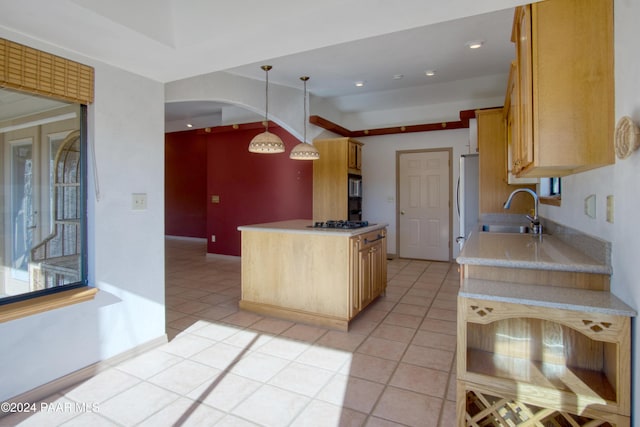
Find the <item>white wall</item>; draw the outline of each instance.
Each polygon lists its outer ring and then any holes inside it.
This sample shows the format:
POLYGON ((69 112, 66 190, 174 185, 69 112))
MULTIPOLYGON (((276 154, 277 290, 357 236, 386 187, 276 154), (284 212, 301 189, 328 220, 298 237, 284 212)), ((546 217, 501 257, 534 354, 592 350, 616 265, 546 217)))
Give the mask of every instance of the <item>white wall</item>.
MULTIPOLYGON (((167 83, 165 89, 166 102, 185 101, 218 101, 244 108, 254 113, 258 113, 263 117, 265 108, 265 82, 238 76, 223 72, 216 72, 167 83)), ((300 139, 302 135, 303 119, 304 112, 302 103, 303 97, 303 91, 269 83, 269 119, 275 122, 300 139)))
POLYGON ((505 94, 509 74, 500 74, 418 87, 413 87, 372 94, 363 94, 340 97, 327 100, 327 104, 331 105, 342 112, 339 123, 350 130, 361 130, 382 127, 419 124, 459 120, 459 112, 475 108, 479 105, 487 107, 498 107, 504 104, 505 94), (385 98, 386 111, 376 108, 377 101, 381 96, 385 98), (371 106, 369 111, 363 112, 353 112, 353 110, 364 103, 371 106))
MULTIPOLYGON (((540 215, 612 242, 612 261, 613 265, 612 292, 636 310, 640 309, 640 277, 637 266, 640 252, 640 236, 638 219, 640 210, 640 151, 636 151, 629 158, 622 160, 617 159, 615 165, 565 178, 562 181, 562 207, 544 207, 540 215), (584 199, 588 194, 596 194, 597 200, 596 219, 588 219, 583 212, 584 199), (606 223, 606 195, 614 195, 614 224, 606 223)), ((636 19, 640 14, 640 2, 633 0, 616 0, 614 4, 615 28, 615 113, 616 121, 623 116, 630 116, 636 124, 640 124, 640 58, 638 54, 638 30, 636 19)), ((632 359, 633 367, 632 408, 640 408, 640 355, 638 349, 640 331, 634 318, 632 338, 633 342, 632 359)), ((634 426, 640 423, 637 415, 634 426)))
POLYGON ((458 129, 449 130, 357 138, 364 143, 363 152, 363 218, 374 223, 385 222, 389 224, 387 250, 391 254, 397 254, 396 205, 397 201, 396 186, 396 152, 406 150, 452 148, 453 152, 451 161, 453 175, 451 193, 451 201, 453 212, 452 224, 453 228, 452 244, 454 258, 458 253, 458 248, 455 242, 455 237, 459 235, 459 223, 455 207, 455 188, 459 174, 459 155, 469 152, 469 129, 458 129))
MULTIPOLYGON (((476 109, 479 104, 488 107, 501 107, 504 103, 504 96, 499 97, 485 98, 481 100, 470 99, 440 104, 424 105, 419 107, 390 110, 366 111, 368 112, 342 114, 342 121, 339 123, 351 131, 400 126, 405 126, 456 121, 460 120, 460 111, 476 109)), ((503 85, 506 89, 506 78, 503 85)))
POLYGON ((97 199, 93 165, 89 162, 89 284, 100 289, 95 300, 0 324, 2 347, 0 355, 0 402, 77 370, 163 336, 165 332, 164 307, 164 93, 162 84, 116 69, 1 29, 0 36, 96 67, 95 103, 89 107, 89 138, 95 145, 98 184, 100 191, 97 199), (148 193, 148 210, 135 212, 131 211, 131 193, 148 193))

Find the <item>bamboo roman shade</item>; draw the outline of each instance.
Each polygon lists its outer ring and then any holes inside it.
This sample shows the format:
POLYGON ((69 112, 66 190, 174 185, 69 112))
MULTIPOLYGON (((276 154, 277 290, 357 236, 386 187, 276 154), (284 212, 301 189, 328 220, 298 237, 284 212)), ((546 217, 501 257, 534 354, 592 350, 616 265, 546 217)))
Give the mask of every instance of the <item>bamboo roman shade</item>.
POLYGON ((0 38, 0 87, 10 88, 63 100, 85 104, 93 103, 94 91, 94 68, 20 44, 0 38))

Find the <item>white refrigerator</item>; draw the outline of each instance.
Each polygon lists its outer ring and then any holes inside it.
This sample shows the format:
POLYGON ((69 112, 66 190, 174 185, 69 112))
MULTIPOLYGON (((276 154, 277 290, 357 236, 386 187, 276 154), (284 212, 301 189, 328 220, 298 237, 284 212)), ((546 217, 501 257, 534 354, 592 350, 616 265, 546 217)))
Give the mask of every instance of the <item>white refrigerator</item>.
POLYGON ((457 187, 457 208, 458 212, 460 233, 456 240, 459 244, 460 250, 473 228, 477 226, 479 218, 479 154, 463 154, 460 158, 460 174, 457 187))

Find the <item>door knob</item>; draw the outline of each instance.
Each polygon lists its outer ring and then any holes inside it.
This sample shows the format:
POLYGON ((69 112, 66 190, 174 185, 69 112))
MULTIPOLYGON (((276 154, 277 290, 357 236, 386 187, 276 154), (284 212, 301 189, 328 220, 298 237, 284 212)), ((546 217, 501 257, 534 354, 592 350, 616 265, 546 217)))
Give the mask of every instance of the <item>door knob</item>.
POLYGON ((400 214, 403 215, 405 214, 405 211, 400 211, 400 214))

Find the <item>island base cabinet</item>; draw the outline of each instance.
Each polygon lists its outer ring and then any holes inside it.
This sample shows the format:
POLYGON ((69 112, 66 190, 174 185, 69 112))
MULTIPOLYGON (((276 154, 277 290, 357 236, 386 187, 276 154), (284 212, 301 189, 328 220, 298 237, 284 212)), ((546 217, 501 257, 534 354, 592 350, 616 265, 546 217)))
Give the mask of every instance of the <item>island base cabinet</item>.
POLYGON ((524 304, 458 296, 457 418, 459 426, 628 426, 630 411, 630 320, 627 316, 528 305, 524 304))
POLYGON ((239 305, 241 309, 271 316, 343 330, 347 330, 350 321, 386 289, 386 228, 364 231, 360 234, 334 233, 312 230, 308 225, 299 225, 294 231, 274 229, 268 225, 262 229, 258 226, 247 226, 242 230, 242 284, 239 305))

